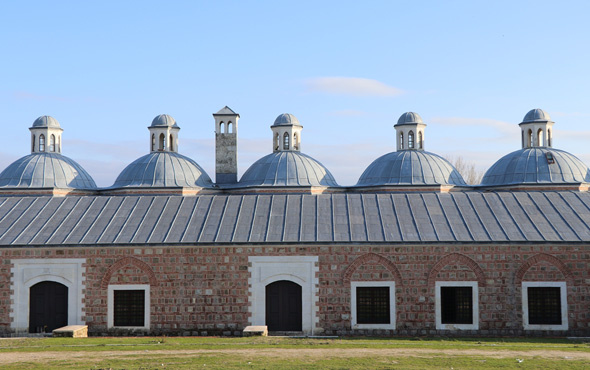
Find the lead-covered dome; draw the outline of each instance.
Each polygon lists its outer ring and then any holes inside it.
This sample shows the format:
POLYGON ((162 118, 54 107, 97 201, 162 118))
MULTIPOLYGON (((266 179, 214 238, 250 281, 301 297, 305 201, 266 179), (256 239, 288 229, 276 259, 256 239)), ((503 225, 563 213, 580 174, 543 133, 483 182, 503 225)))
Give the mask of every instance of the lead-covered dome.
POLYGON ((293 115, 288 113, 283 113, 278 116, 275 120, 272 126, 291 125, 296 125, 301 126, 298 119, 293 115))
POLYGON ((540 122, 551 121, 551 119, 548 113, 541 109, 536 108, 538 109, 533 109, 528 112, 525 116, 522 123, 540 122))
POLYGON ((160 126, 169 127, 178 127, 174 118, 167 114, 162 114, 157 116, 153 119, 153 120, 150 126, 151 127, 162 127, 160 126))
POLYGON ((418 113, 412 112, 407 112, 403 114, 402 114, 398 120, 396 126, 398 125, 413 124, 411 125, 418 124, 423 124, 423 121, 421 117, 418 113))
POLYGON ((410 150, 402 150, 383 155, 370 164, 360 177, 357 186, 413 185, 447 185, 466 186, 465 181, 455 168, 445 159, 435 154, 426 151, 410 150))
POLYGON ((134 161, 123 170, 117 178, 112 188, 131 187, 209 187, 213 186, 210 178, 202 168, 193 160, 180 154, 173 152, 152 152, 134 161))
POLYGON ((280 151, 268 155, 255 162, 243 175, 239 183, 240 186, 317 186, 332 187, 338 185, 330 172, 319 162, 309 156, 297 151, 280 151))
POLYGON ((481 182, 481 186, 519 185, 517 184, 560 184, 590 182, 590 176, 588 167, 579 159, 575 156, 567 152, 557 149, 541 147, 535 147, 518 150, 507 155, 498 160, 485 174, 481 182))
POLYGON ((44 115, 45 116, 38 117, 33 123, 32 127, 35 128, 49 127, 56 128, 60 128, 60 125, 58 121, 54 118, 50 116, 44 115))
POLYGON ((58 153, 33 153, 17 160, 7 167, 0 175, 0 187, 31 188, 62 188, 85 189, 95 189, 96 185, 91 176, 77 163, 73 160, 58 153))

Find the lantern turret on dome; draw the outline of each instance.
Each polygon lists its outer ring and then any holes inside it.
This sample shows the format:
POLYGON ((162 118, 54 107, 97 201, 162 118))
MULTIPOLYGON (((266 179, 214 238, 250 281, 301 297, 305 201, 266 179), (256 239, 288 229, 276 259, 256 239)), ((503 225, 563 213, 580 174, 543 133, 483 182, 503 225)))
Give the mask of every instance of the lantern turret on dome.
POLYGON ((541 109, 531 109, 525 116, 523 120, 519 125, 521 129, 522 148, 545 147, 552 147, 552 128, 554 123, 551 119, 548 113, 541 109))
POLYGON ((426 126, 419 114, 412 112, 406 112, 399 117, 397 124, 393 126, 396 130, 397 144, 397 150, 424 150, 424 129, 426 126))
POLYGON ((31 153, 41 153, 45 152, 54 153, 61 153, 61 137, 63 130, 60 126, 59 122, 53 117, 45 115, 37 118, 29 129, 31 132, 31 153))
POLYGON ((180 128, 172 117, 166 114, 162 114, 155 117, 148 128, 150 132, 150 152, 178 152, 178 132, 180 128))
POLYGON ((273 152, 288 151, 301 151, 301 132, 303 127, 294 115, 287 113, 283 113, 276 118, 271 128, 273 132, 273 152))

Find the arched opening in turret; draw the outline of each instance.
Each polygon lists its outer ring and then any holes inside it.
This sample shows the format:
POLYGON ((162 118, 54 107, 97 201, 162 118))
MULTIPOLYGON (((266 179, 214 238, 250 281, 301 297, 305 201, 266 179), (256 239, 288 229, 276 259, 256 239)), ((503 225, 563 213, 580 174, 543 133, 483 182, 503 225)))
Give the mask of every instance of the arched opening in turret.
POLYGON ((532 147, 533 143, 533 133, 531 129, 530 130, 529 128, 527 137, 528 137, 527 147, 532 147))
POLYGON ((156 142, 155 135, 156 134, 152 134, 151 137, 151 151, 155 151, 156 142))
POLYGON ((294 149, 297 150, 299 149, 299 144, 298 137, 297 133, 294 133, 293 144, 294 149))
POLYGON ((44 152, 45 150, 45 137, 42 133, 39 137, 39 150, 40 152, 44 152))
POLYGON ((289 133, 285 132, 283 136, 283 150, 289 150, 290 144, 290 140, 289 133))
POLYGON ((549 128, 547 131, 547 146, 550 147, 552 146, 552 142, 551 131, 549 128))
POLYGON ((162 132, 159 137, 159 145, 158 149, 159 151, 163 151, 165 148, 165 136, 162 132))
POLYGON ((35 152, 35 135, 32 135, 31 150, 31 152, 35 152))
POLYGON ((169 148, 171 152, 175 151, 174 148, 173 136, 171 134, 169 137, 169 148))
POLYGON ((414 149, 414 135, 413 131, 409 131, 408 136, 408 149, 414 149))
POLYGON ((279 133, 276 133, 274 143, 274 150, 278 150, 279 148, 279 133))
POLYGON ((423 135, 421 131, 418 134, 418 147, 419 149, 423 149, 423 135))
POLYGON ((399 145, 400 149, 404 149, 404 137, 403 132, 400 132, 399 141, 399 145))
POLYGON ((227 124, 227 133, 233 133, 234 127, 233 123, 230 120, 227 124))
POLYGON ((538 146, 545 146, 544 143, 543 130, 541 129, 539 129, 537 133, 537 138, 538 146))
POLYGON ((49 147, 49 151, 51 152, 55 152, 55 136, 53 135, 50 136, 49 147))
POLYGON ((223 121, 221 121, 219 125, 219 132, 220 134, 224 134, 224 127, 225 129, 224 125, 225 126, 223 121))
POLYGON ((57 152, 60 153, 61 153, 61 136, 58 136, 57 139, 57 152))

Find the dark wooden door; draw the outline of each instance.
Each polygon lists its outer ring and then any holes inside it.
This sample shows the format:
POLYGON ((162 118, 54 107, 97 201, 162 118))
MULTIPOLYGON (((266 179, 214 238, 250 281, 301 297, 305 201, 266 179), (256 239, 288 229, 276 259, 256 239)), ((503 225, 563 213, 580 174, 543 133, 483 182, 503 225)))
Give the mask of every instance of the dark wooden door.
POLYGON ((65 285, 54 282, 46 281, 33 285, 30 289, 30 302, 29 333, 41 333, 45 332, 49 333, 53 330, 68 325, 68 289, 65 285))
POLYGON ((269 331, 302 331, 302 289, 300 285, 292 282, 283 280, 272 283, 266 286, 266 323, 269 331))

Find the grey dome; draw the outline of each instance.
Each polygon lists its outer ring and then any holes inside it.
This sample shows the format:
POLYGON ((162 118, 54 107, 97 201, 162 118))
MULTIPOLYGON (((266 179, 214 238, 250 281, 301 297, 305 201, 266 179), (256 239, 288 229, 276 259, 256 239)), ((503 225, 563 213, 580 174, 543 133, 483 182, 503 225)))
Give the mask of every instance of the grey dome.
POLYGON ((292 151, 283 151, 270 154, 260 159, 250 166, 240 180, 239 185, 246 186, 338 186, 331 173, 320 163, 314 159, 300 152, 292 151))
POLYGON ((54 118, 50 116, 44 115, 45 116, 38 117, 34 122, 32 126, 34 128, 38 128, 51 127, 60 128, 60 125, 58 121, 54 118))
POLYGON ((588 167, 579 159, 570 153, 561 150, 550 148, 526 148, 511 153, 498 160, 485 174, 481 182, 481 186, 489 186, 523 184, 553 184, 590 182, 590 176, 588 167), (552 158, 554 163, 549 164, 548 157, 548 153, 552 158))
POLYGON ((33 153, 17 160, 7 167, 0 175, 0 187, 35 188, 63 188, 86 189, 96 189, 96 184, 92 178, 78 163, 67 157, 57 153, 33 153))
POLYGON ((383 155, 370 164, 360 177, 357 186, 403 185, 449 185, 466 186, 465 181, 456 169, 445 159, 435 154, 426 151, 408 150, 402 150, 383 155))
POLYGON ((153 152, 137 159, 125 168, 117 178, 112 188, 129 187, 211 187, 212 183, 211 179, 199 165, 193 160, 175 152, 153 152))
POLYGON ((161 115, 156 116, 153 120, 150 127, 164 126, 171 127, 178 127, 175 120, 169 115, 165 114, 161 114, 161 115))
POLYGON ((419 114, 414 112, 406 112, 400 116, 396 125, 413 124, 423 124, 423 121, 419 114))
POLYGON ((525 116, 522 123, 540 122, 551 121, 551 118, 548 113, 541 109, 531 109, 525 116))
POLYGON ((287 125, 294 125, 301 126, 298 120, 294 115, 287 113, 283 113, 276 118, 273 124, 273 126, 287 125))

